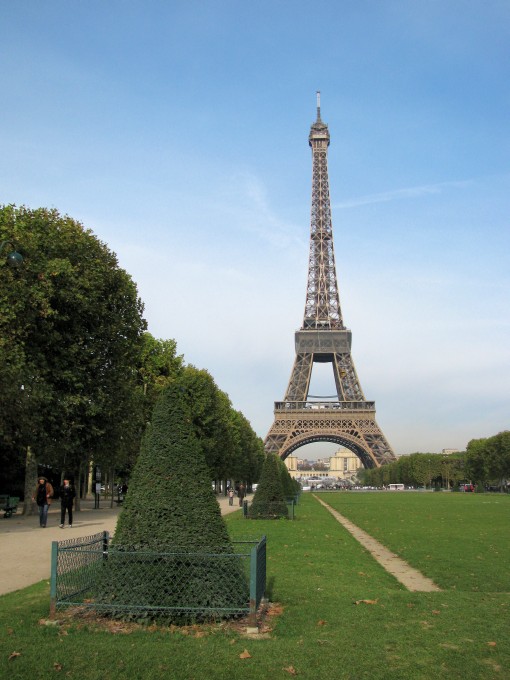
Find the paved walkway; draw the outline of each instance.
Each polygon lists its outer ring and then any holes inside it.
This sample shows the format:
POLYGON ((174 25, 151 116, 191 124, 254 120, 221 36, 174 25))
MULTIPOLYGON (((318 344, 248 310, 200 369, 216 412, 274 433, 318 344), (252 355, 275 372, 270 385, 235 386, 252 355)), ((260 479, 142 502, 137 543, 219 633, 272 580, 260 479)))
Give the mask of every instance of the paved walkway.
POLYGON ((381 544, 379 542, 331 507, 316 495, 313 496, 332 514, 334 518, 344 526, 363 547, 365 547, 380 564, 410 591, 419 592, 436 592, 441 590, 433 581, 424 575, 381 544))
MULTIPOLYGON (((92 501, 81 501, 82 510, 73 514, 73 527, 59 528, 60 518, 60 502, 50 505, 46 529, 39 528, 39 515, 25 516, 16 514, 6 520, 0 514, 0 550, 2 565, 0 573, 0 595, 23 588, 50 577, 51 559, 51 545, 52 541, 86 536, 108 530, 113 535, 121 508, 117 506, 110 508, 110 501, 101 500, 100 509, 94 509, 92 501)), ((233 506, 229 506, 228 499, 222 496, 217 498, 223 515, 240 509, 237 497, 233 506)))

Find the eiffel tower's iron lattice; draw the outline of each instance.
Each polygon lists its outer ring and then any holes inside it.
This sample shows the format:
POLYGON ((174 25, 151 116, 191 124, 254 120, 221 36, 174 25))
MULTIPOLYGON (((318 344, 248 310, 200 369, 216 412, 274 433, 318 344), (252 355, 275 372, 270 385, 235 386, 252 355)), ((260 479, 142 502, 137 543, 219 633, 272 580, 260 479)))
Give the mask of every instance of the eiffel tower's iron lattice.
POLYGON ((327 160, 327 151, 330 141, 328 126, 322 122, 320 112, 320 93, 317 93, 317 120, 312 124, 309 137, 313 166, 310 246, 306 299, 303 326, 295 334, 296 358, 283 402, 275 402, 274 421, 265 440, 266 451, 276 453, 283 459, 303 445, 319 441, 326 441, 345 446, 357 455, 365 467, 377 467, 396 459, 375 419, 375 403, 365 399, 351 355, 351 333, 343 323, 336 274, 334 251, 327 160), (331 363, 336 389, 336 400, 317 401, 308 397, 313 363, 331 363))

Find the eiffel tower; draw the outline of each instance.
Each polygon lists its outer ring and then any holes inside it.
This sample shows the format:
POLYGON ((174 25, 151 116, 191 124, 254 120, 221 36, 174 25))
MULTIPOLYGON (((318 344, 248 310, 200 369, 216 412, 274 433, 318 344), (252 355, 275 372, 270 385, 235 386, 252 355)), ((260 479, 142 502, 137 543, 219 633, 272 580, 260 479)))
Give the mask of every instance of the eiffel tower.
POLYGON ((275 402, 274 421, 265 440, 265 451, 277 453, 283 460, 299 447, 313 442, 324 441, 344 446, 356 454, 366 468, 378 467, 396 458, 375 419, 375 402, 365 399, 351 355, 351 332, 343 324, 335 267, 327 159, 327 149, 330 143, 329 127, 321 120, 319 91, 317 93, 317 120, 312 124, 309 136, 313 166, 310 248, 305 310, 302 328, 295 333, 296 358, 283 402, 275 402), (329 363, 332 367, 337 394, 325 397, 309 395, 313 363, 329 363))

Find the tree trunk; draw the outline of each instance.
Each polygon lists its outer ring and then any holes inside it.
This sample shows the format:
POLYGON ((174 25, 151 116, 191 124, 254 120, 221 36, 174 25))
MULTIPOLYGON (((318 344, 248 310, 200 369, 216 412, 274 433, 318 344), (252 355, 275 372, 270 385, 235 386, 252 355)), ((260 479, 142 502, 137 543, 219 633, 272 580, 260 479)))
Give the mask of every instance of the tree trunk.
POLYGON ((24 488, 24 501, 22 514, 27 516, 35 514, 36 510, 36 504, 32 499, 34 491, 37 485, 38 466, 37 461, 30 446, 28 446, 26 453, 25 483, 24 488))
POLYGON ((80 490, 81 492, 82 469, 82 464, 80 463, 78 467, 78 471, 77 478, 75 481, 75 485, 76 495, 74 501, 74 509, 77 513, 81 511, 81 495, 80 490))
POLYGON ((114 470, 113 466, 110 470, 110 484, 111 500, 110 507, 113 508, 114 502, 114 470))

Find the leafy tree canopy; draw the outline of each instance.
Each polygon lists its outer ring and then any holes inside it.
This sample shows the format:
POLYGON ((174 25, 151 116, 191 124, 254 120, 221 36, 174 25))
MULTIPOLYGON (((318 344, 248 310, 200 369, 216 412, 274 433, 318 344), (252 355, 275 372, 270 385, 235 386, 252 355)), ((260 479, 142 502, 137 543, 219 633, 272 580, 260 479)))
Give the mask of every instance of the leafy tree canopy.
POLYGON ((88 229, 78 222, 53 210, 3 206, 0 210, 0 239, 12 241, 24 257, 23 266, 16 271, 0 264, 0 389, 3 395, 3 408, 0 417, 0 438, 12 453, 30 445, 41 462, 73 467, 84 456, 105 447, 111 452, 120 445, 120 434, 130 421, 134 406, 131 397, 136 381, 136 372, 145 324, 142 305, 135 285, 128 274, 118 266, 116 256, 88 229))

